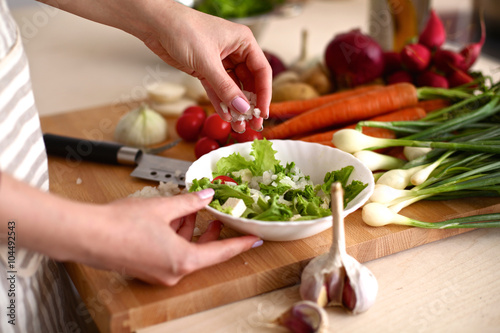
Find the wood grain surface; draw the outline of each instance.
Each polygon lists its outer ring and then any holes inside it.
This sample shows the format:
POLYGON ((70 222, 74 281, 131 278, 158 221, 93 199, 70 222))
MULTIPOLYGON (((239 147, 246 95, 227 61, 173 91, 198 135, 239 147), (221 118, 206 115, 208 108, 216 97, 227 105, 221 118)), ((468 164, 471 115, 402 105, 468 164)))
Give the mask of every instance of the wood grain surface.
MULTIPOLYGON (((328 250, 331 240, 331 228, 319 234, 302 240, 287 242, 265 242, 263 246, 251 250, 221 264, 204 269, 187 276, 174 287, 152 286, 115 272, 98 270, 75 263, 67 263, 66 267, 88 310, 102 332, 131 332, 151 325, 199 312, 277 289, 299 283, 301 270, 312 258, 328 250)), ((66 158, 49 157, 50 187, 52 192, 71 199, 99 204, 122 198, 146 186, 157 186, 154 182, 139 180, 130 176, 133 167, 107 165, 82 161, 73 155, 66 158)), ((393 226, 374 228, 364 225, 359 210, 346 217, 346 240, 348 253, 362 262, 371 260, 468 231, 468 229, 430 230, 393 226)), ((106 106, 41 118, 43 132, 96 140, 112 141, 114 128, 119 118, 137 104, 132 103, 106 106)), ((404 209, 402 213, 410 217, 432 222, 457 216, 471 214, 489 207, 498 202, 497 197, 464 200, 420 202, 404 209)), ((194 160, 193 144, 184 142, 160 155, 191 161, 194 160)), ((198 213, 197 225, 202 230, 212 218, 206 211, 198 213)), ((170 135, 169 140, 177 138, 175 131, 175 118, 168 118, 170 135)), ((237 236, 237 232, 224 227, 221 238, 237 236)))

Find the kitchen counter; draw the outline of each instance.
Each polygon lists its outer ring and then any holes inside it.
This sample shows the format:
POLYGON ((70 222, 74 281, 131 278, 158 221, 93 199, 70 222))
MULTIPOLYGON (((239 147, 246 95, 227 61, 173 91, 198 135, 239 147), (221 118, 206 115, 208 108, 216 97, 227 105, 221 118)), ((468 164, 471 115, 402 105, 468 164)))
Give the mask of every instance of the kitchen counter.
MULTIPOLYGON (((331 330, 337 332, 359 332, 363 331, 386 332, 491 332, 500 330, 500 230, 476 230, 365 263, 378 278, 380 288, 377 301, 372 309, 360 316, 351 316, 338 309, 328 309, 331 330)), ((31 67, 35 96, 41 115, 46 115, 140 99, 145 96, 144 85, 153 80, 162 79, 181 80, 183 75, 164 64, 138 40, 115 29, 96 24, 40 4, 36 3, 29 7, 14 8, 13 12, 20 26, 31 67)), ((259 41, 263 48, 280 54, 288 63, 298 56, 301 29, 308 28, 311 56, 320 55, 329 39, 337 32, 356 27, 366 30, 369 13, 363 0, 310 1, 300 16, 292 18, 278 18, 271 20, 259 41)), ((298 299, 298 287, 294 286, 140 330, 140 332, 272 332, 267 323, 281 313, 298 299)), ((475 67, 499 80, 499 60, 483 57, 475 67)), ((457 2, 441 0, 439 6, 457 2)))

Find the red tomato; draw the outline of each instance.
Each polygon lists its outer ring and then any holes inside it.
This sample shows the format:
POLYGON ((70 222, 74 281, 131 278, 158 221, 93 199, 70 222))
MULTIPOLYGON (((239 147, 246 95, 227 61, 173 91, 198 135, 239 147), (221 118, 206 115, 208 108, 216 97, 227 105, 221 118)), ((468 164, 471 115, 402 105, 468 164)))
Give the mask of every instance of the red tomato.
POLYGON ((215 180, 221 180, 221 183, 224 184, 227 182, 238 183, 235 180, 228 176, 222 175, 217 177, 212 180, 212 182, 213 184, 215 180))
POLYGON ((203 120, 199 119, 201 118, 195 114, 186 114, 179 117, 176 123, 176 131, 179 136, 186 141, 193 142, 197 140, 201 132, 203 125, 203 120))
POLYGON ((207 116, 205 111, 202 107, 198 106, 194 105, 196 106, 191 106, 186 108, 183 112, 182 115, 189 114, 194 114, 198 116, 204 122, 207 116))
POLYGON ((250 128, 247 123, 246 131, 242 133, 238 133, 233 131, 231 133, 231 137, 238 142, 243 142, 252 141, 255 139, 261 140, 263 137, 262 133, 254 130, 250 128))
POLYGON ((211 114, 205 121, 203 131, 206 136, 210 138, 219 142, 225 142, 227 139, 231 131, 231 124, 221 119, 218 114, 211 114))
POLYGON ((195 154, 196 158, 199 158, 205 154, 219 148, 220 146, 218 142, 210 138, 206 137, 202 137, 196 142, 194 150, 195 150, 195 154))

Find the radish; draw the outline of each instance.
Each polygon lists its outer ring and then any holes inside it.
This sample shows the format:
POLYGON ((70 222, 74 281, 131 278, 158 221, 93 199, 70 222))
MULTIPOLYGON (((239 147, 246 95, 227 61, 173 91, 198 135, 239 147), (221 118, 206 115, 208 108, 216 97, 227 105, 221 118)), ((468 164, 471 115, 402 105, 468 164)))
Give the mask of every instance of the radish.
POLYGON ((389 51, 383 53, 384 61, 384 74, 386 75, 391 74, 398 71, 403 69, 402 63, 401 60, 401 56, 399 52, 389 51))
POLYGON ((403 64, 409 71, 416 72, 421 72, 429 66, 431 58, 431 53, 429 49, 425 46, 420 44, 410 44, 405 46, 401 52, 401 59, 403 64))
POLYGON ((448 88, 449 86, 447 79, 444 76, 429 70, 428 70, 419 74, 416 78, 416 84, 419 88, 424 86, 429 87, 448 88))
POLYGON ((446 40, 446 32, 443 24, 441 20, 434 10, 430 10, 430 16, 423 31, 422 32, 419 37, 418 43, 425 46, 430 49, 436 49, 440 47, 446 40))
POLYGON ((453 72, 457 70, 466 70, 465 60, 464 56, 451 50, 439 49, 434 53, 433 62, 435 66, 438 70, 443 72, 447 74, 451 74, 453 72))
POLYGON ((325 59, 325 63, 337 85, 337 87, 346 88, 352 87, 372 81, 382 75, 384 68, 384 64, 383 51, 381 47, 375 40, 368 36, 363 34, 358 28, 345 33, 336 35, 328 44, 324 55, 325 59))
POLYGON ((411 74, 404 70, 400 70, 391 74, 387 77, 387 84, 392 84, 404 82, 412 83, 413 79, 411 74))
POLYGON ((473 81, 474 79, 468 74, 464 71, 458 70, 456 70, 450 73, 447 77, 448 83, 451 88, 467 84, 473 81))
POLYGON ((470 44, 461 50, 460 53, 464 58, 464 65, 463 70, 468 70, 475 62, 479 56, 482 48, 485 42, 486 34, 484 19, 482 18, 480 23, 481 27, 481 37, 479 42, 470 44))

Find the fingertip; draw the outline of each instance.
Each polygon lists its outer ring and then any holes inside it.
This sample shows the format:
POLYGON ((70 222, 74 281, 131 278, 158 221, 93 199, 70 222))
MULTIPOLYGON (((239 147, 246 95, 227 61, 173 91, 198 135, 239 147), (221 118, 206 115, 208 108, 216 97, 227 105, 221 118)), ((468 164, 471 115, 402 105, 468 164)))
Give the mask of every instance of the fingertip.
POLYGON ((231 126, 234 131, 241 134, 242 133, 244 133, 246 129, 246 125, 244 121, 240 121, 236 122, 231 122, 231 126))
POLYGON ((212 198, 215 192, 214 193, 214 189, 210 188, 207 188, 200 191, 194 192, 199 198, 199 199, 203 200, 210 199, 212 198))

